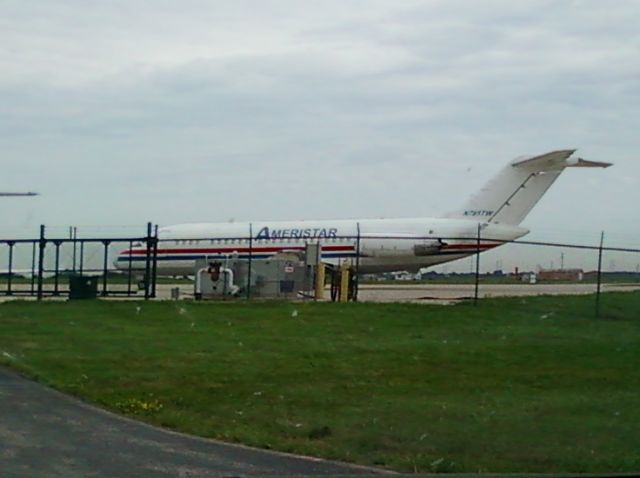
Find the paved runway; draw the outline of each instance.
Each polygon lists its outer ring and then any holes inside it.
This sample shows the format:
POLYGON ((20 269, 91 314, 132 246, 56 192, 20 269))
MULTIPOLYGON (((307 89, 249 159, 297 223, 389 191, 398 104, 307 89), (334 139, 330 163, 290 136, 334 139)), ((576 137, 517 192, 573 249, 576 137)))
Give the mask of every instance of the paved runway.
POLYGON ((265 451, 198 438, 167 431, 118 416, 93 407, 24 378, 6 369, 0 368, 0 474, 3 478, 16 477, 204 477, 225 477, 277 475, 332 475, 381 474, 383 471, 334 462, 265 451))
MULTIPOLYGON (((359 299, 368 302, 418 302, 422 303, 439 302, 443 303, 454 302, 459 299, 473 297, 475 286, 471 284, 400 284, 382 285, 370 284, 362 285, 359 292, 359 299)), ((481 284, 479 288, 479 294, 480 298, 493 297, 520 297, 544 295, 574 295, 595 294, 597 285, 588 283, 560 284, 547 283, 539 284, 481 284)), ((640 290, 640 284, 603 284, 602 292, 626 291, 640 290)))
MULTIPOLYGON (((359 295, 359 300, 365 302, 403 302, 426 303, 453 303, 461 299, 473 297, 475 288, 474 284, 435 284, 431 283, 421 284, 398 282, 394 284, 364 284, 360 286, 359 295)), ((490 297, 521 297, 541 295, 575 295, 592 294, 596 292, 596 285, 588 283, 576 283, 500 284, 481 284, 479 288, 479 294, 481 298, 490 297)), ((184 298, 193 298, 193 286, 182 284, 159 284, 157 291, 159 299, 169 299, 171 289, 176 287, 180 288, 180 296, 184 298)), ((602 292, 626 291, 640 290, 640 283, 634 284, 603 284, 602 292)), ((325 291, 325 299, 330 298, 328 287, 325 291)))

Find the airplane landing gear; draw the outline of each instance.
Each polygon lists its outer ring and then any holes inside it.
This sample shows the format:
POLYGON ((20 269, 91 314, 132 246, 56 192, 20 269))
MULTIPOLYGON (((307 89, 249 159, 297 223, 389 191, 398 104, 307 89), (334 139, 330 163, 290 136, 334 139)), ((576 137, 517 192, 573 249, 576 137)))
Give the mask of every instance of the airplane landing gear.
POLYGON ((331 285, 330 294, 332 302, 341 301, 339 302, 355 301, 357 296, 357 277, 353 268, 345 265, 341 267, 331 267, 330 271, 331 281, 331 285))

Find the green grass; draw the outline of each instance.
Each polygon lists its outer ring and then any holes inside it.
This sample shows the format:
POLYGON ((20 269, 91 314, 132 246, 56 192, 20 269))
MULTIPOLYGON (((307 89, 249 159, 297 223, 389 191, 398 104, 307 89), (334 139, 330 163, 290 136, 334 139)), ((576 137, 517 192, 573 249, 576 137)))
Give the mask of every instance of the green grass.
POLYGON ((0 305, 0 361, 70 394, 149 422, 190 433, 267 448, 333 458, 409 472, 628 472, 640 470, 640 293, 604 294, 602 319, 594 318, 593 296, 549 297, 483 300, 480 305, 433 306, 390 304, 340 304, 140 302, 8 303, 0 305))

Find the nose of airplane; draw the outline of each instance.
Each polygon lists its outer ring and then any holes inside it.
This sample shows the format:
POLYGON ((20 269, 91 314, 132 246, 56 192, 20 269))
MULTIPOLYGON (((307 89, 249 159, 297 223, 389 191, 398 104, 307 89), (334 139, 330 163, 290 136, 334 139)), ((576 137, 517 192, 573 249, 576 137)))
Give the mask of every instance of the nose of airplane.
POLYGON ((132 252, 128 249, 119 252, 116 258, 114 259, 113 264, 116 269, 122 270, 127 268, 130 261, 131 253, 132 252))

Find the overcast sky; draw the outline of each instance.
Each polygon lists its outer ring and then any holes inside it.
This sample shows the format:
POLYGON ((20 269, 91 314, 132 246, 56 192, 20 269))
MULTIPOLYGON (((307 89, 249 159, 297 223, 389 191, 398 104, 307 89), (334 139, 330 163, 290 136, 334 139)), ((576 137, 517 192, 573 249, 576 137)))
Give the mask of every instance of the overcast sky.
POLYGON ((163 224, 203 221, 321 218, 432 216, 457 208, 496 171, 514 157, 562 148, 578 148, 580 157, 617 163, 608 170, 570 170, 559 180, 525 222, 541 239, 592 240, 602 228, 627 243, 640 242, 640 139, 640 1, 467 0, 177 1, 0 0, 0 190, 37 190, 42 196, 34 199, 3 199, 0 214, 5 236, 26 231, 33 236, 41 222, 53 228, 65 226, 134 226, 140 231, 147 220, 163 224))

